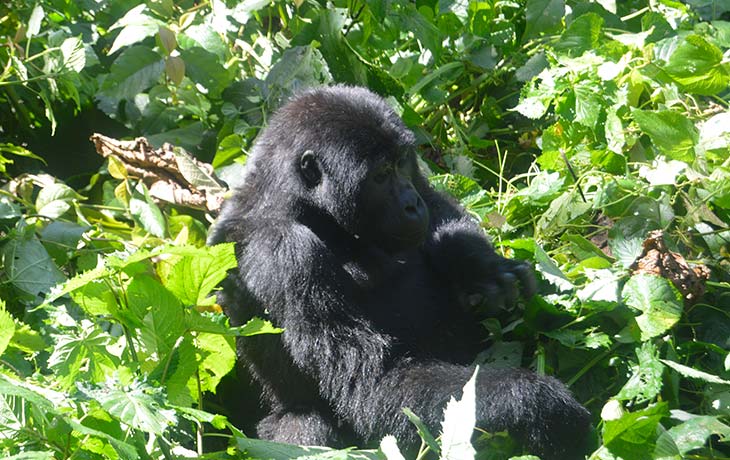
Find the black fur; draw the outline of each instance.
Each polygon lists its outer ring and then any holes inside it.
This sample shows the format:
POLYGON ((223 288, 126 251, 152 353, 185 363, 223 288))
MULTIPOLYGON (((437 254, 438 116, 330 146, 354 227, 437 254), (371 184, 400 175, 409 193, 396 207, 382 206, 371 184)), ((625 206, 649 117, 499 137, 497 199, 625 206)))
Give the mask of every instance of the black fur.
MULTIPOLYGON (((271 413, 257 425, 261 438, 300 444, 340 446, 348 443, 367 444, 393 433, 402 444, 416 444, 416 432, 400 409, 408 406, 437 434, 447 399, 458 395, 474 369, 468 365, 481 348, 476 319, 469 313, 478 302, 495 307, 514 300, 518 284, 531 296, 535 284, 528 266, 497 255, 474 220, 451 199, 433 191, 416 165, 412 134, 383 99, 364 89, 339 86, 312 90, 294 98, 274 115, 249 155, 243 186, 227 201, 211 235, 210 242, 235 241, 240 269, 228 277, 221 299, 233 324, 241 324, 254 315, 268 318, 286 330, 282 335, 247 337, 238 341, 241 358, 261 385, 271 413)), ((477 426, 493 432, 507 430, 532 452, 546 459, 574 458, 589 425, 589 414, 559 381, 520 369, 485 369, 480 370, 477 383, 477 426)))

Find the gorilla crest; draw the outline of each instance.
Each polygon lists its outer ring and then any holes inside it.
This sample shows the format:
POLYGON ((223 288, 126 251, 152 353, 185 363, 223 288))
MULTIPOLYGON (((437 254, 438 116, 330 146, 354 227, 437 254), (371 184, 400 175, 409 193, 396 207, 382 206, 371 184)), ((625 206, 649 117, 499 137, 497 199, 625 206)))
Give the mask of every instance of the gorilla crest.
MULTIPOLYGON (((526 296, 534 294, 535 284, 529 265, 498 256, 475 221, 453 199, 433 190, 417 166, 413 135, 385 100, 362 88, 337 86, 306 91, 292 99, 273 116, 248 157, 243 186, 226 202, 209 242, 235 241, 239 268, 227 278, 220 299, 233 324, 240 325, 253 316, 265 317, 286 330, 283 334, 243 338, 238 340, 239 357, 260 384, 270 413, 258 423, 258 435, 265 439, 298 444, 339 446, 377 442, 386 434, 394 434, 403 444, 418 445, 416 431, 402 412, 403 406, 411 409, 436 433, 447 401, 459 392, 474 370, 469 363, 482 348, 475 305, 497 308, 514 301, 520 287, 526 296)), ((506 430, 528 450, 546 459, 578 458, 581 442, 589 428, 589 414, 559 381, 521 369, 480 369, 477 379, 477 426, 492 432, 506 430)))

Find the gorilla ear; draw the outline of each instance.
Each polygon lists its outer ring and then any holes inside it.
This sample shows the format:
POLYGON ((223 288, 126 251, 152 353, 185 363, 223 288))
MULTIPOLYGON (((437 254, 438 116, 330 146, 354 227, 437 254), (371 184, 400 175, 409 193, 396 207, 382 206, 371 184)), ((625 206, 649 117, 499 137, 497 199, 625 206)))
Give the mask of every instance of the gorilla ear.
POLYGON ((318 185, 321 180, 321 171, 316 156, 312 150, 306 150, 300 157, 299 165, 301 173, 307 185, 311 187, 318 185))

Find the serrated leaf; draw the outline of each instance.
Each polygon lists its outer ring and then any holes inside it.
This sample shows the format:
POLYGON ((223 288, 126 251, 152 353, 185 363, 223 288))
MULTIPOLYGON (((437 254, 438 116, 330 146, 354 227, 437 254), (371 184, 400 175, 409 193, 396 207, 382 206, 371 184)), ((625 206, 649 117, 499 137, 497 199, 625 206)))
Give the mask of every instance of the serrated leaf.
POLYGON ((646 274, 636 274, 629 279, 623 288, 622 295, 624 302, 630 307, 643 313, 635 319, 641 331, 642 341, 661 335, 677 323, 681 318, 683 306, 682 295, 664 278, 658 276, 646 274))
POLYGON ((147 89, 158 81, 164 70, 164 61, 159 54, 144 46, 133 46, 123 51, 112 65, 109 73, 102 86, 103 94, 118 100, 133 97, 147 89))
POLYGON ((648 135, 657 148, 671 159, 683 161, 689 163, 693 161, 695 157, 694 147, 698 143, 699 137, 697 130, 691 120, 682 114, 670 110, 654 111, 649 111, 634 109, 632 115, 642 131, 648 135))
POLYGON ((587 13, 578 17, 570 24, 562 35, 560 39, 554 46, 555 51, 573 56, 579 56, 585 52, 598 48, 598 41, 604 21, 601 17, 594 13, 587 13))
POLYGON ((172 292, 186 305, 203 305, 212 291, 226 276, 228 270, 237 267, 237 261, 235 255, 233 243, 226 243, 199 250, 199 254, 184 256, 175 264, 165 282, 165 286, 172 292))
POLYGON ((52 353, 48 359, 48 367, 54 370, 56 377, 65 389, 72 388, 80 377, 93 382, 102 382, 116 370, 118 359, 107 351, 107 347, 113 343, 112 338, 89 323, 85 325, 83 329, 56 336, 56 340, 52 353))
POLYGON ((169 426, 175 425, 177 421, 173 411, 162 409, 154 398, 149 394, 143 385, 134 385, 128 388, 105 388, 98 390, 86 390, 90 397, 94 398, 107 412, 125 424, 140 431, 162 435, 169 426))
POLYGON ((3 354, 15 332, 15 324, 13 318, 5 308, 5 302, 0 299, 0 357, 3 354))
POLYGON ((663 385, 662 378, 664 367, 661 363, 658 357, 658 352, 655 346, 650 342, 644 342, 635 350, 638 362, 632 365, 632 374, 628 381, 623 386, 615 398, 621 400, 635 400, 636 404, 652 400, 660 394, 663 385))
POLYGON ((663 402, 648 407, 642 410, 622 414, 618 419, 605 420, 603 434, 604 445, 613 453, 626 459, 645 458, 648 453, 653 450, 653 442, 657 436, 657 427, 661 419, 668 415, 667 403, 663 402))
MULTIPOLYGON (((214 393, 221 379, 226 375, 234 368, 236 360, 236 350, 235 341, 232 337, 228 337, 216 334, 204 333, 199 333, 196 338, 196 346, 198 353, 202 354, 203 359, 198 361, 198 365, 200 380, 200 388, 204 391, 209 391, 214 393)), ((197 391, 198 382, 191 381, 189 384, 191 390, 197 391)))

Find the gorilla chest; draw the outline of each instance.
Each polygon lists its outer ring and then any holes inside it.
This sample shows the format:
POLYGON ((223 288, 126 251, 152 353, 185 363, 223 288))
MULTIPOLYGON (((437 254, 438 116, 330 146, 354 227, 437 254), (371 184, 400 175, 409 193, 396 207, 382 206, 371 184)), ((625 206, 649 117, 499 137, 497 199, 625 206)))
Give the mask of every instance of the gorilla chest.
POLYGON ((367 282, 359 283, 358 307, 378 328, 400 339, 403 343, 416 342, 432 337, 437 331, 448 309, 448 300, 447 293, 440 281, 420 257, 414 256, 405 260, 397 261, 380 271, 367 277, 367 282))

